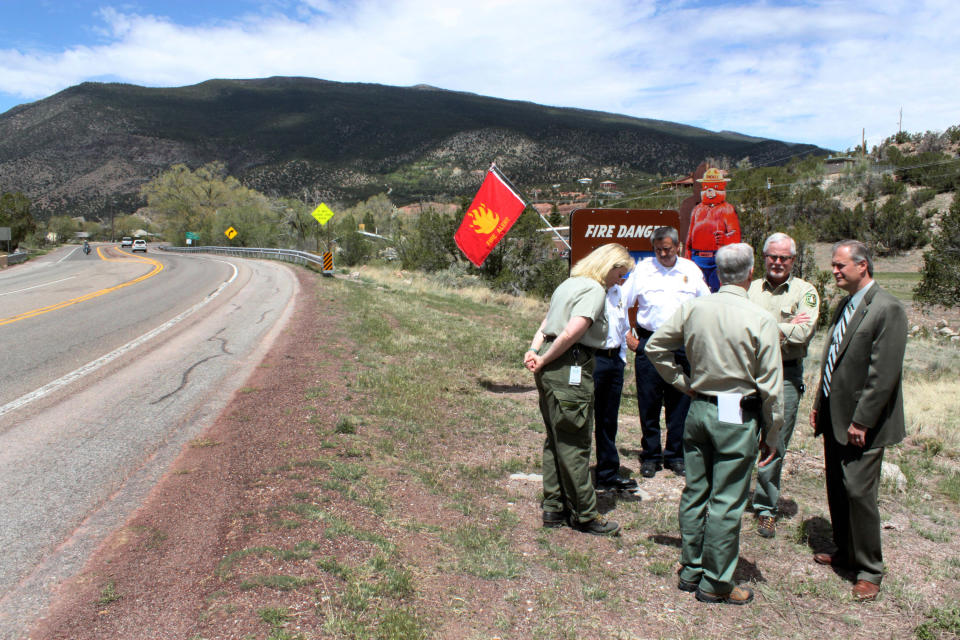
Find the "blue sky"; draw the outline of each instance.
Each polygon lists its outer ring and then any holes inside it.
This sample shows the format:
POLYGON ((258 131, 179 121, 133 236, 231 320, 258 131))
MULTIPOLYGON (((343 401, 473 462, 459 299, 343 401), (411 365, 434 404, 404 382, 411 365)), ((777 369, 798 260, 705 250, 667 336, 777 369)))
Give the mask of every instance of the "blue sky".
POLYGON ((186 1, 0 0, 0 113, 22 103, 37 100, 84 81, 117 81, 149 86, 185 86, 213 78, 252 78, 283 75, 405 86, 423 84, 503 98, 605 111, 843 149, 859 144, 863 128, 871 145, 896 132, 901 108, 903 128, 912 133, 960 124, 960 4, 954 0, 879 1, 749 1, 507 0, 278 0, 186 1))

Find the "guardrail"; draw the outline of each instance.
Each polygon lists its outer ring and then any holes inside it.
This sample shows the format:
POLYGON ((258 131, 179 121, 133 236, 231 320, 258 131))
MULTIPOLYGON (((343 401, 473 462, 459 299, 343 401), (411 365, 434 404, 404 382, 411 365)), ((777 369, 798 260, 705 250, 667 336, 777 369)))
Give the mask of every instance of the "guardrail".
POLYGON ((29 253, 25 252, 16 252, 14 253, 0 255, 0 267, 4 267, 21 263, 26 261, 29 257, 29 253))
POLYGON ((304 265, 311 263, 323 268, 323 257, 306 252, 287 249, 235 247, 211 246, 189 247, 176 247, 163 245, 159 247, 160 250, 184 253, 209 253, 239 257, 243 257, 279 260, 304 265))

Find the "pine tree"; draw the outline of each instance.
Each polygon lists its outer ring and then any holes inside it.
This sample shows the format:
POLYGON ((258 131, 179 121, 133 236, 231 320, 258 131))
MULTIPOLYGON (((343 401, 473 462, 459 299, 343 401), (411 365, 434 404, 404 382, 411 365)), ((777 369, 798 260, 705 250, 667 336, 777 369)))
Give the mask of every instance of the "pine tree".
POLYGON ((915 290, 915 299, 923 304, 953 307, 960 305, 960 191, 954 197, 950 207, 941 220, 941 232, 934 240, 930 251, 925 252, 921 281, 915 290))

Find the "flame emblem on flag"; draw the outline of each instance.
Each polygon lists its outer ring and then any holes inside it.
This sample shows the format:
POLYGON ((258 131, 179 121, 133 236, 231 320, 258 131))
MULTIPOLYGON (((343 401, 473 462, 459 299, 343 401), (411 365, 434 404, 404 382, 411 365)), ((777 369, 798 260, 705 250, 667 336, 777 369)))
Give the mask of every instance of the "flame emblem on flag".
POLYGON ((492 233, 497 226, 500 220, 499 215, 488 208, 485 204, 482 203, 468 213, 472 217, 471 226, 476 233, 486 235, 492 233))

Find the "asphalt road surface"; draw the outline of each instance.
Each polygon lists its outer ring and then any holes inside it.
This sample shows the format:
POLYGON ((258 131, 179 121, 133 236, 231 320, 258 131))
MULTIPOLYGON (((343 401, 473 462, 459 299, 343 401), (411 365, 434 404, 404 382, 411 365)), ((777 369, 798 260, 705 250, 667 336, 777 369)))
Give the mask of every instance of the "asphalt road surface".
POLYGON ((291 314, 298 289, 295 276, 284 264, 210 256, 170 254, 153 250, 132 256, 113 245, 100 245, 87 257, 79 249, 65 248, 43 258, 0 272, 0 639, 17 639, 48 605, 54 586, 78 572, 97 545, 141 503, 183 446, 209 426, 260 360, 291 314))

